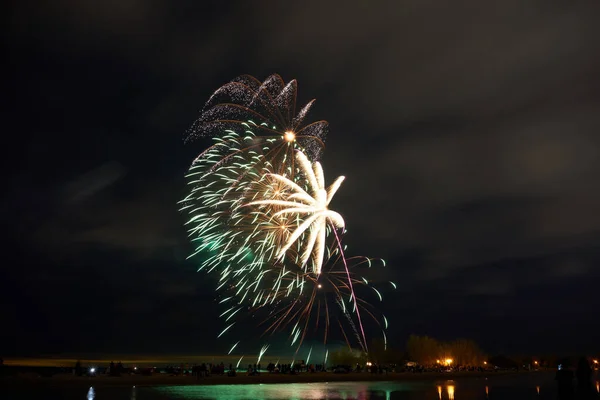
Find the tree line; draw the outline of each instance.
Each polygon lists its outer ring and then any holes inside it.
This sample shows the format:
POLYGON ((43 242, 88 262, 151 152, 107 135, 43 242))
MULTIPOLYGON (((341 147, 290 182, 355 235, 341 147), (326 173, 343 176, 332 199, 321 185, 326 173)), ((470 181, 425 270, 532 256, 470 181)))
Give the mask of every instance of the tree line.
POLYGON ((447 365, 456 365, 477 367, 483 365, 487 357, 477 344, 473 340, 465 339, 459 339, 447 342, 443 342, 427 336, 423 336, 411 335, 407 341, 406 348, 410 360, 424 366, 447 365))
POLYGON ((414 334, 409 336, 404 349, 389 348, 381 341, 374 341, 370 344, 368 353, 354 349, 342 348, 332 352, 330 359, 334 365, 353 365, 358 364, 363 365, 368 361, 379 364, 403 364, 408 361, 415 362, 420 365, 429 367, 439 365, 445 365, 456 366, 456 365, 477 367, 482 366, 487 359, 486 355, 474 341, 467 339, 457 339, 452 341, 444 342, 428 336, 419 336, 414 334))

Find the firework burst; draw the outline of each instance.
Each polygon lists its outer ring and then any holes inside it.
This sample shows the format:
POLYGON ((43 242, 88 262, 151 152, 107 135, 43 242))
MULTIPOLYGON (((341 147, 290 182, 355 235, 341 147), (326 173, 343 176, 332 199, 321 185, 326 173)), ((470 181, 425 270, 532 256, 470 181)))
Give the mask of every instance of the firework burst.
MULTIPOLYGON (((308 239, 303 245, 304 249, 300 261, 300 266, 304 267, 310 258, 313 264, 313 272, 318 276, 321 272, 325 250, 325 243, 328 224, 334 229, 343 228, 345 223, 341 215, 334 211, 328 209, 329 203, 339 188, 345 177, 340 177, 326 190, 323 170, 319 162, 311 164, 302 152, 297 152, 297 159, 299 167, 299 171, 309 184, 309 191, 304 189, 291 179, 282 175, 274 174, 267 175, 277 184, 283 185, 277 192, 285 193, 284 199, 279 196, 251 202, 248 204, 268 207, 267 215, 272 215, 272 218, 290 216, 292 220, 299 221, 302 217, 302 223, 294 229, 278 252, 277 259, 283 258, 288 250, 295 244, 297 240, 308 232, 308 239)), ((287 224, 283 228, 287 231, 287 224)))
MULTIPOLYGON (((317 160, 321 155, 327 124, 324 120, 304 126, 304 120, 314 100, 295 114, 297 85, 294 80, 286 85, 278 75, 272 75, 262 83, 251 76, 242 76, 218 89, 209 100, 193 129, 194 134, 212 136, 215 143, 195 159, 187 175, 190 192, 182 202, 181 210, 189 214, 188 233, 196 248, 191 256, 199 260, 199 270, 217 273, 219 277, 217 290, 225 310, 221 315, 227 324, 218 337, 231 334, 237 321, 251 315, 261 315, 263 334, 287 330, 292 344, 299 348, 312 326, 315 332, 320 331, 325 342, 331 329, 330 322, 334 320, 348 343, 355 342, 366 350, 366 336, 361 315, 369 316, 385 330, 388 321, 357 292, 371 291, 381 297, 381 293, 355 271, 365 265, 371 266, 373 260, 363 257, 345 257, 341 239, 346 225, 342 216, 329 208, 329 204, 345 178, 341 176, 326 188, 323 168, 317 160)), ((241 343, 235 341, 230 353, 241 343)))
MULTIPOLYGON (((199 136, 214 137, 222 136, 225 131, 245 132, 249 127, 255 136, 254 140, 239 151, 262 150, 266 144, 271 152, 265 155, 274 161, 278 158, 291 158, 294 149, 300 149, 306 153, 310 160, 314 161, 319 159, 324 149, 324 143, 328 128, 328 123, 322 120, 309 123, 304 122, 315 100, 311 100, 296 113, 297 83, 295 79, 286 84, 278 74, 270 75, 263 83, 249 75, 243 75, 217 89, 206 103, 199 117, 190 129, 188 138, 194 138, 199 136)), ((228 163, 231 156, 221 159, 221 163, 228 163)))

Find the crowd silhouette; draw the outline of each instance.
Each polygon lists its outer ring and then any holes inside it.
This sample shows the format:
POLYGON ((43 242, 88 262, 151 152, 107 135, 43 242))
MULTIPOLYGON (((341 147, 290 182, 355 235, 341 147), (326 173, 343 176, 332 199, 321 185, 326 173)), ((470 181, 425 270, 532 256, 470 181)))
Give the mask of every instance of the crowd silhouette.
POLYGON ((586 357, 581 357, 578 362, 575 373, 569 368, 568 361, 564 360, 559 364, 555 379, 557 383, 558 396, 559 400, 584 399, 595 399, 599 397, 593 388, 591 380, 592 374, 592 369, 589 362, 586 357))

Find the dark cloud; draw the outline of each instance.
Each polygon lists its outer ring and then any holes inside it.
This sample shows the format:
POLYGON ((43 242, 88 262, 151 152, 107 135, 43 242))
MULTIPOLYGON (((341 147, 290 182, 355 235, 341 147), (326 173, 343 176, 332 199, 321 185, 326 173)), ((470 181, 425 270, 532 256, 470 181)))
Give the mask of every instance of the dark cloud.
MULTIPOLYGON (((70 200, 56 208, 53 216, 33 230, 34 243, 51 253, 70 254, 75 252, 82 253, 104 249, 108 251, 119 251, 138 259, 173 259, 173 255, 180 248, 183 236, 180 228, 182 220, 178 219, 176 199, 163 191, 157 192, 153 187, 145 187, 130 196, 125 197, 117 193, 107 194, 101 198, 89 199, 73 204, 70 200)), ((165 183, 162 188, 172 187, 172 183, 165 183)))
MULTIPOLYGON (((391 330, 398 337, 416 331, 451 336, 449 325, 463 327, 460 335, 471 336, 481 327, 535 319, 540 324, 551 317, 549 310, 566 318, 575 299, 563 306, 555 297, 586 300, 592 309, 600 304, 584 292, 598 280, 600 146, 599 80, 600 8, 591 1, 574 4, 506 1, 493 5, 467 0, 447 4, 433 1, 381 2, 375 6, 354 2, 241 2, 218 6, 209 2, 119 1, 98 2, 72 0, 30 6, 22 2, 13 4, 8 26, 10 90, 14 94, 6 124, 14 136, 0 215, 6 226, 13 226, 12 253, 30 273, 7 272, 6 280, 23 289, 29 279, 41 288, 60 288, 73 297, 84 296, 81 281, 90 273, 85 290, 115 293, 106 313, 95 307, 90 313, 115 325, 136 325, 168 334, 166 324, 176 331, 199 329, 190 314, 216 312, 209 278, 194 274, 194 264, 184 260, 190 249, 176 204, 186 190, 182 177, 192 158, 208 144, 204 140, 184 146, 183 135, 212 91, 238 74, 249 73, 262 78, 276 71, 286 79, 299 78, 300 103, 318 97, 312 116, 329 120, 331 128, 323 163, 328 181, 341 174, 348 176, 333 203, 347 220, 349 252, 384 257, 389 265, 372 279, 397 281, 398 290, 383 307, 400 322, 391 330), (85 274, 72 266, 94 264, 85 274), (440 314, 461 323, 439 323, 440 314)), ((25 308, 39 317, 73 318, 69 312, 50 312, 29 296, 25 308)), ((3 302, 2 311, 26 331, 17 309, 3 302)), ((491 330, 484 332, 491 347, 501 335, 491 330)), ((66 322, 48 327, 59 338, 66 322)), ((589 327, 583 310, 575 323, 589 327)), ((204 337, 210 337, 219 327, 217 322, 204 337)), ((58 311, 65 298, 55 300, 58 311)), ((96 329, 91 318, 87 330, 96 329)))
POLYGON ((85 174, 68 184, 66 191, 67 201, 70 202, 78 202, 90 196, 107 187, 115 182, 124 175, 125 172, 123 167, 118 163, 114 162, 110 162, 100 166, 85 174))

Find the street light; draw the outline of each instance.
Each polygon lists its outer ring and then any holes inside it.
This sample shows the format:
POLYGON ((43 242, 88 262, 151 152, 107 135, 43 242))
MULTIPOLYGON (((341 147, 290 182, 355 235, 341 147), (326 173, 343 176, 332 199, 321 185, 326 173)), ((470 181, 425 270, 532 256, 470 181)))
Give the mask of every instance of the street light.
POLYGON ((448 365, 452 364, 453 360, 450 358, 446 359, 445 360, 446 365, 450 366, 448 365))

